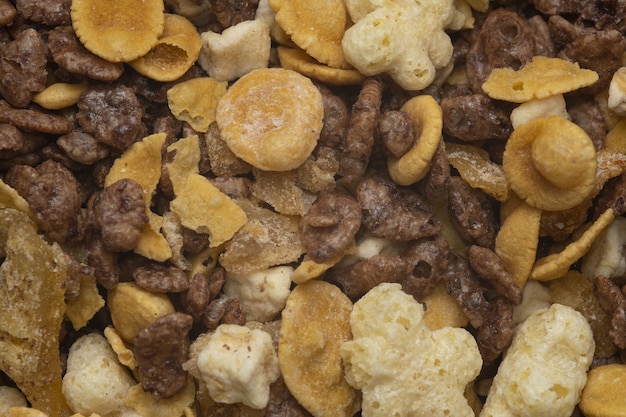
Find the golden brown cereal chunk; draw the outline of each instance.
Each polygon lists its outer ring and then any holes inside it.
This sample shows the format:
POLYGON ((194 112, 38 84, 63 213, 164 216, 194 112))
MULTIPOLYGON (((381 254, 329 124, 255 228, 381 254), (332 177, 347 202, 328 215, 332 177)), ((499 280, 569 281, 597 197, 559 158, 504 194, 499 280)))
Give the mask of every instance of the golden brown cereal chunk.
POLYGON ((301 405, 316 417, 329 416, 338 416, 351 417, 359 408, 360 400, 356 390, 349 386, 345 379, 340 353, 340 346, 351 338, 350 323, 350 313, 352 309, 352 302, 338 287, 323 281, 311 280, 296 287, 289 296, 286 307, 283 311, 278 350, 279 366, 288 389, 301 405))
POLYGON ((73 0, 71 8, 72 23, 75 31, 80 40, 88 50, 106 60, 112 62, 128 62, 148 53, 152 47, 156 44, 164 29, 164 5, 162 0, 129 0, 111 1, 89 0, 73 0))
POLYGON ((35 225, 25 214, 12 209, 1 209, 0 214, 0 245, 6 256, 0 269, 0 369, 8 375, 25 395, 32 406, 52 416, 61 416, 69 412, 61 391, 62 384, 59 351, 59 334, 65 310, 64 292, 67 270, 66 258, 58 245, 50 246, 39 236, 35 225))
POLYGON ((239 157, 257 168, 272 171, 283 171, 297 168, 307 159, 315 147, 323 125, 323 107, 321 93, 308 78, 294 71, 280 68, 256 69, 242 77, 229 88, 217 105, 216 120, 223 139, 231 150, 239 157))

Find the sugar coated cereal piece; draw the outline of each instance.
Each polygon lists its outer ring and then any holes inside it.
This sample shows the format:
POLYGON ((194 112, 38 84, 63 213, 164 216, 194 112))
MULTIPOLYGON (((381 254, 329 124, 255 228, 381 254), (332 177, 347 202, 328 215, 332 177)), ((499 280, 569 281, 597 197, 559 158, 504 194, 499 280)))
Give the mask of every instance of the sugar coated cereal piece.
POLYGON ((346 378, 351 385, 363 391, 362 414, 370 417, 399 415, 426 416, 473 416, 474 412, 464 396, 465 386, 478 375, 482 366, 482 360, 475 340, 466 329, 447 327, 431 331, 423 320, 424 312, 423 306, 401 290, 400 284, 383 283, 374 288, 355 303, 350 319, 353 340, 345 342, 340 349, 346 371, 346 378))
POLYGON ((296 168, 304 163, 315 147, 322 128, 323 112, 322 97, 320 92, 308 78, 294 71, 280 68, 268 68, 253 71, 242 77, 232 85, 218 103, 216 120, 223 139, 234 154, 257 168, 272 171, 284 171, 296 168))
POLYGON ((359 393, 346 382, 340 354, 340 346, 350 338, 350 327, 349 320, 352 303, 340 289, 332 284, 316 280, 311 280, 295 287, 287 300, 287 307, 283 310, 279 341, 278 354, 280 369, 288 389, 300 404, 315 417, 331 416, 350 417, 360 408, 359 393))
POLYGON ((585 131, 577 125, 560 116, 551 116, 532 120, 515 129, 507 142, 503 156, 503 167, 512 190, 528 204, 543 210, 555 211, 569 209, 579 204, 589 197, 595 187, 597 163, 596 151, 593 143, 585 131))
POLYGON ((343 0, 320 0, 313 2, 306 0, 269 0, 270 7, 276 11, 275 20, 295 44, 305 51, 310 56, 317 61, 335 68, 345 68, 350 66, 345 59, 342 46, 342 41, 348 22, 347 12, 343 0))
POLYGON ((422 90, 434 81, 437 69, 445 67, 449 64, 453 49, 451 41, 444 29, 453 22, 456 10, 453 0, 431 0, 416 2, 412 0, 405 0, 390 2, 373 2, 365 0, 347 0, 346 7, 354 24, 347 29, 342 40, 343 50, 347 61, 363 74, 370 76, 383 73, 389 74, 399 86, 407 90, 422 90))
POLYGON ((241 22, 224 30, 221 34, 216 32, 208 31, 201 34, 202 47, 198 63, 210 76, 220 81, 232 81, 256 69, 266 68, 269 63, 271 44, 268 24, 261 20, 250 20, 241 22))
POLYGON ((319 63, 314 60, 302 50, 284 46, 280 46, 276 48, 281 67, 296 71, 308 77, 333 85, 361 85, 365 79, 365 76, 356 70, 352 69, 335 68, 319 63))
POLYGON ((519 327, 509 348, 498 370, 480 417, 504 417, 549 415, 555 417, 570 417, 579 399, 587 378, 587 371, 591 363, 595 346, 591 329, 584 317, 573 308, 554 303, 550 308, 536 311, 519 327))
POLYGON ((517 71, 511 68, 495 68, 490 74, 486 82, 482 85, 482 89, 492 98, 512 102, 521 103, 535 99, 540 99, 559 94, 567 93, 594 84, 599 78, 595 71, 587 69, 581 69, 579 65, 560 58, 555 58, 540 56, 534 56, 530 62, 517 71))
POLYGON ((269 400, 270 384, 276 380, 280 374, 277 356, 273 346, 271 336, 264 331, 231 324, 222 324, 208 338, 207 342, 199 353, 197 359, 197 367, 200 373, 200 379, 207 386, 211 398, 217 402, 230 403, 240 402, 255 409, 263 409, 269 400))
POLYGON ((197 132, 207 132, 210 124, 215 121, 215 113, 219 99, 225 94, 227 87, 227 82, 223 81, 219 81, 210 77, 198 77, 190 80, 178 83, 167 91, 168 106, 177 119, 189 123, 197 132))
POLYGON ((157 81, 167 82, 177 80, 194 65, 199 55, 202 45, 201 38, 194 25, 186 17, 166 12, 164 20, 164 30, 157 42, 148 53, 130 62, 129 65, 139 73, 147 77, 157 81))
POLYGON ((609 364, 596 367, 590 371, 587 378, 587 382, 583 390, 579 406, 586 417, 622 417, 626 416, 626 410, 624 407, 624 400, 626 397, 626 364, 609 364))
POLYGON ((71 7, 72 24, 77 35, 84 46, 93 53, 110 62, 128 62, 146 54, 157 42, 164 29, 164 4, 162 0, 123 0, 119 1, 105 0, 73 0, 71 7))

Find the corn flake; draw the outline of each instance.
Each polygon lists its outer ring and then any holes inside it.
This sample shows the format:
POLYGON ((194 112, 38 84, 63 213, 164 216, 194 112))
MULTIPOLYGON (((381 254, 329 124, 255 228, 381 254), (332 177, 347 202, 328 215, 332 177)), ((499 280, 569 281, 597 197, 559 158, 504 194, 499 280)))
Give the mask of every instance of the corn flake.
POLYGON ((225 81, 219 81, 210 77, 201 77, 178 83, 167 91, 168 105, 174 116, 179 120, 187 122, 198 132, 207 132, 211 123, 215 121, 215 114, 218 101, 226 92, 228 83, 225 81))
POLYGON ((81 279, 78 297, 67 302, 66 315, 71 322, 75 330, 77 330, 87 325, 88 321, 92 319, 95 314, 105 305, 105 301, 100 295, 97 287, 95 278, 84 274, 81 279))
POLYGON ((335 68, 320 63, 311 58, 305 51, 299 49, 282 46, 277 47, 278 58, 282 67, 296 71, 306 76, 331 85, 361 85, 365 78, 361 73, 354 69, 335 68))

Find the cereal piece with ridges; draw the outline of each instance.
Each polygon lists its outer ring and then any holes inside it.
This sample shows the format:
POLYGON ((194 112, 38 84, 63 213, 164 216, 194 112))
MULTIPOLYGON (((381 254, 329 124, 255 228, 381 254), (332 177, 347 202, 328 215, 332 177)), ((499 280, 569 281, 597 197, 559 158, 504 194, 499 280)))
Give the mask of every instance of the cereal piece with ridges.
POLYGON ((589 372, 586 384, 582 394, 579 406, 584 415, 588 417, 622 417, 626 416, 626 411, 624 408, 624 398, 626 398, 626 365, 622 364, 609 364, 594 368, 589 372))

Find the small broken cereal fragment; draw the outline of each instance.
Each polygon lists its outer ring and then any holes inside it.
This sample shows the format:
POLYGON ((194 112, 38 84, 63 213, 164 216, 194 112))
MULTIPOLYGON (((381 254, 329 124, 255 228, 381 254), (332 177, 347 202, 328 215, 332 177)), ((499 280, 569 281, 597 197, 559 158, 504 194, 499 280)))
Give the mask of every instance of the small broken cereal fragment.
POLYGON ((8 185, 4 181, 0 180, 0 209, 4 209, 8 208, 17 210, 28 215, 28 217, 34 220, 34 216, 30 208, 29 204, 23 197, 18 194, 16 190, 8 185))
POLYGON ((622 417, 626 416, 626 410, 624 407, 624 398, 626 398, 626 364, 609 364, 596 367, 590 371, 587 378, 587 382, 583 390, 579 406, 584 415, 588 417, 622 417))
POLYGON ((482 86, 483 90, 493 99, 519 103, 569 92, 594 84, 599 78, 595 71, 587 69, 581 69, 577 63, 573 63, 563 59, 540 56, 534 56, 532 61, 516 71, 511 68, 496 68, 490 74, 487 80, 482 86))
POLYGON ((311 280, 295 287, 288 298, 286 308, 283 310, 278 349, 278 360, 285 383, 295 399, 315 417, 331 416, 350 417, 359 409, 360 399, 357 391, 346 382, 340 352, 341 345, 350 339, 350 313, 352 309, 352 302, 338 287, 323 281, 311 280))
POLYGON ((93 317, 106 303, 99 293, 96 283, 96 279, 88 275, 80 275, 80 289, 77 297, 67 302, 66 315, 75 330, 85 327, 93 317))
MULTIPOLYGON (((184 389, 172 397, 168 398, 157 399, 150 393, 144 390, 140 384, 133 385, 128 391, 127 395, 124 401, 126 408, 131 407, 139 416, 162 417, 179 417, 183 415, 190 416, 185 411, 193 404, 196 394, 196 390, 194 382, 189 380, 184 389)), ((130 412, 127 414, 132 415, 135 413, 130 412)))
POLYGON ((175 81, 188 71, 194 64, 199 55, 202 44, 200 36, 195 27, 189 20, 180 15, 165 13, 164 18, 164 29, 162 35, 148 53, 130 62, 129 65, 139 73, 154 80, 164 82, 175 81))
POLYGON ((326 0, 313 2, 306 0, 269 0, 270 7, 276 11, 275 20, 296 45, 303 49, 310 56, 319 62, 335 68, 346 68, 350 66, 345 59, 342 46, 342 41, 348 22, 347 12, 343 0, 326 0))
POLYGON ((221 98, 226 93, 227 87, 227 81, 219 81, 210 77, 200 77, 178 83, 167 91, 168 106, 177 119, 189 123, 197 132, 207 132, 211 123, 215 122, 215 115, 217 104, 221 98))
POLYGON ((277 46, 277 52, 278 58, 282 67, 296 71, 306 76, 331 85, 357 85, 362 84, 366 77, 354 69, 348 69, 336 68, 325 65, 315 61, 304 51, 299 49, 282 46, 277 46))
POLYGON ((591 329, 584 317, 571 307, 554 303, 550 308, 535 311, 519 327, 494 379, 481 415, 485 417, 519 416, 523 415, 563 417, 571 416, 575 406, 578 402, 587 378, 587 371, 591 363, 595 346, 591 329))
POLYGON ((128 62, 148 53, 152 47, 156 44, 164 29, 164 5, 162 0, 72 0, 71 11, 72 25, 82 44, 90 51, 96 55, 110 62, 128 62))
POLYGON ((212 333, 207 336, 206 342, 198 354, 196 363, 200 376, 201 383, 206 384, 209 394, 214 401, 225 403, 236 403, 240 402, 254 409, 261 409, 267 406, 270 393, 270 386, 280 375, 277 356, 269 333, 259 329, 250 329, 246 327, 232 324, 222 324, 212 333))
POLYGON ((316 146, 323 124, 324 113, 321 93, 308 78, 294 71, 280 68, 268 68, 253 71, 242 77, 232 85, 218 103, 216 120, 223 139, 231 150, 239 157, 257 168, 272 171, 284 171, 297 168, 304 163, 316 146))
POLYGON ((597 163, 597 157, 595 147, 589 136, 579 126, 560 116, 551 116, 532 120, 515 129, 507 142, 503 155, 503 168, 512 190, 528 204, 543 210, 556 211, 569 209, 581 203, 588 198, 595 188, 597 163))
POLYGON ((52 416, 62 416, 69 412, 62 394, 61 368, 59 354, 59 335, 65 310, 64 287, 67 276, 67 258, 58 245, 48 245, 39 235, 35 225, 27 215, 10 208, 0 209, 0 248, 5 257, 0 269, 0 370, 7 374, 24 394, 32 406, 52 416))
POLYGON ((380 417, 405 415, 431 417, 456 416, 473 416, 474 412, 464 396, 465 386, 477 376, 482 366, 482 361, 476 341, 466 329, 446 327, 431 332, 424 320, 424 308, 413 297, 403 292, 399 283, 383 283, 372 289, 356 303, 350 317, 350 324, 354 340, 345 342, 340 349, 348 382, 363 393, 363 416, 380 417))

